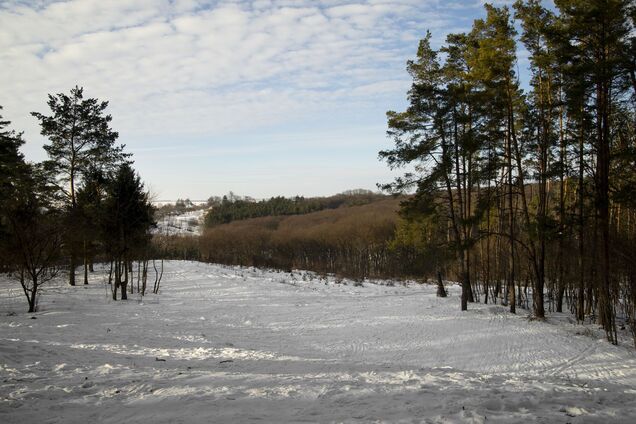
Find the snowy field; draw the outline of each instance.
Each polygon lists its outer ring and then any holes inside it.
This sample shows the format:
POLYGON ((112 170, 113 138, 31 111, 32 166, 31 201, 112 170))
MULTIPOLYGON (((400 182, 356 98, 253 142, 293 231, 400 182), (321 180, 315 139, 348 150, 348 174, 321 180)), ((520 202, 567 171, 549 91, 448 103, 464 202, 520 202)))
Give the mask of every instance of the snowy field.
POLYGON ((168 215, 157 221, 157 227, 153 231, 154 234, 170 235, 200 235, 202 222, 207 211, 203 209, 193 211, 189 211, 182 214, 174 215, 168 215))
POLYGON ((435 286, 364 283, 363 288, 324 280, 299 272, 289 274, 186 262, 167 262, 161 294, 114 302, 109 299, 103 274, 93 274, 90 286, 51 285, 40 299, 41 311, 32 315, 24 313, 26 304, 16 285, 0 279, 0 423, 183 423, 308 422, 553 423, 636 423, 636 354, 632 347, 608 345, 594 326, 575 326, 564 316, 551 316, 547 323, 528 320, 523 311, 517 316, 509 315, 501 306, 471 305, 468 312, 460 313, 457 287, 448 299, 435 298, 435 286))

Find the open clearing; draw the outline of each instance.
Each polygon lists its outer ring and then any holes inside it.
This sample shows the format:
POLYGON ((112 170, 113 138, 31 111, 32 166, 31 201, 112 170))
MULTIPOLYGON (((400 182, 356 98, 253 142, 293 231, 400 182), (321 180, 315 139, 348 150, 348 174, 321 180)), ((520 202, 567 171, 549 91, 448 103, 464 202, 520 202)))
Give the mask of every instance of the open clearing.
POLYGON ((525 310, 513 317, 501 306, 471 304, 465 314, 459 311, 458 289, 452 286, 447 300, 435 297, 435 286, 364 283, 363 287, 340 284, 300 272, 292 274, 188 262, 166 262, 161 294, 139 298, 136 293, 127 301, 110 301, 102 272, 93 274, 90 286, 67 287, 60 281, 45 288, 38 314, 25 314, 26 303, 18 285, 0 276, 0 423, 48 423, 333 422, 542 422, 547 423, 636 422, 636 354, 630 345, 614 346, 607 343, 593 325, 576 326, 564 315, 552 314, 547 322, 528 321, 525 310))

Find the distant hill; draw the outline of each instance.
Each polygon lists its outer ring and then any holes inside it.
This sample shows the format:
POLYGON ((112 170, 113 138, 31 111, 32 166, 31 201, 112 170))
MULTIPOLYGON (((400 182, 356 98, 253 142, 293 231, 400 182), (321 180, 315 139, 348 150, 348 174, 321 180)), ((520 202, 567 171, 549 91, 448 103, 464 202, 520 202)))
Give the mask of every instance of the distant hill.
POLYGON ((341 207, 365 205, 389 198, 387 196, 366 190, 352 190, 332 196, 307 198, 300 196, 289 198, 279 196, 264 200, 257 201, 249 198, 229 198, 225 196, 214 205, 205 217, 205 224, 208 228, 236 221, 262 217, 277 216, 302 215, 328 209, 336 209, 341 207))
POLYGON ((265 266, 283 269, 307 269, 323 272, 335 272, 343 275, 360 276, 371 276, 390 275, 403 267, 398 258, 389 252, 389 244, 393 237, 398 220, 398 211, 401 198, 375 195, 371 198, 341 195, 323 199, 323 210, 304 214, 268 216, 238 220, 225 224, 218 224, 205 229, 199 240, 199 258, 210 262, 254 266, 265 266), (363 200, 368 203, 359 205, 353 204, 363 200))

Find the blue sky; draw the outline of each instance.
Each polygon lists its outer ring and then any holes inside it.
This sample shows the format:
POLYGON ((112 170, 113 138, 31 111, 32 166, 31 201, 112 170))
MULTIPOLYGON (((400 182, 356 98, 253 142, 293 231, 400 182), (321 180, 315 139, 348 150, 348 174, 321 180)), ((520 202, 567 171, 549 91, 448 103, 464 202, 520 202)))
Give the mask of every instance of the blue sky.
POLYGON ((74 85, 84 86, 86 95, 108 101, 114 129, 120 133, 120 140, 134 156, 136 168, 156 199, 201 198, 230 192, 261 198, 279 195, 327 195, 355 188, 375 189, 376 183, 390 181, 395 174, 376 158, 378 151, 392 145, 386 137, 386 110, 403 110, 410 82, 404 64, 415 55, 418 40, 430 29, 438 46, 448 32, 468 31, 474 19, 483 16, 482 1, 402 0, 296 0, 208 1, 186 0, 140 0, 0 1, 0 106, 14 129, 25 132, 27 158, 34 161, 44 160, 43 142, 31 111, 47 112, 46 93, 68 92, 74 85))

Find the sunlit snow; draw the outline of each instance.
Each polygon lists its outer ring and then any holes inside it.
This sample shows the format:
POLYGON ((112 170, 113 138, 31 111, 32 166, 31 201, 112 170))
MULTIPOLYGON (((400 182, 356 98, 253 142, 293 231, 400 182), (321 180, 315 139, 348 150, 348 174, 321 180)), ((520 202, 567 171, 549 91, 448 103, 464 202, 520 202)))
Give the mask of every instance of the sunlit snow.
POLYGON ((529 321, 524 314, 510 315, 502 306, 471 304, 468 312, 460 313, 457 287, 450 287, 450 298, 436 298, 434 286, 366 281, 361 287, 303 272, 288 273, 187 262, 166 262, 161 294, 114 302, 109 299, 103 270, 91 275, 90 286, 67 287, 61 280, 47 288, 40 299, 40 312, 28 315, 18 285, 0 276, 0 423, 87 423, 250 422, 438 422, 502 423, 631 422, 636 415, 636 355, 632 347, 609 345, 593 325, 579 326, 568 322, 567 315, 551 315, 547 322, 529 321))

